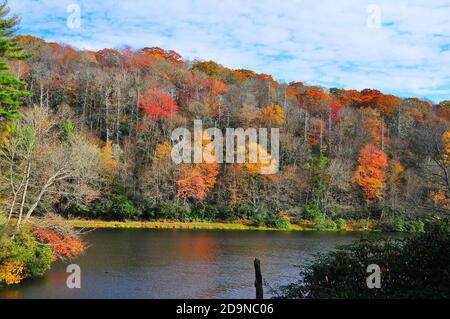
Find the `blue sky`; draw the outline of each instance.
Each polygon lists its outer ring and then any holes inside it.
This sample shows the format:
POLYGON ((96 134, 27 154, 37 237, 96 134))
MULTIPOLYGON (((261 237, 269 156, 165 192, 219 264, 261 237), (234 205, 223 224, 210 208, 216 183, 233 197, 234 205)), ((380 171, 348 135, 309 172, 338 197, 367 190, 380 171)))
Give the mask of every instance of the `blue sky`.
POLYGON ((38 36, 47 40, 70 44, 78 48, 96 50, 107 47, 117 48, 126 45, 136 48, 156 46, 177 51, 187 59, 214 60, 228 67, 253 69, 258 72, 272 74, 278 79, 284 81, 302 81, 308 84, 332 87, 363 89, 368 87, 405 97, 414 96, 439 101, 450 98, 450 0, 391 0, 387 1, 369 0, 275 0, 242 1, 230 0, 133 0, 123 1, 105 0, 101 1, 67 0, 10 0, 11 10, 22 17, 20 33, 38 36), (70 28, 67 22, 73 12, 67 12, 71 4, 79 4, 81 27, 70 28))

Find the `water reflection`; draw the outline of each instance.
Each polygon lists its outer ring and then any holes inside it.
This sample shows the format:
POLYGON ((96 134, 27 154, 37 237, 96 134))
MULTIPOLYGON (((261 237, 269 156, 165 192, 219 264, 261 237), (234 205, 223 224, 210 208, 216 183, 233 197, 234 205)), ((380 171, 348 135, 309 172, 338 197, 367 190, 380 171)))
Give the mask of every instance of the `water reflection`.
POLYGON ((122 229, 102 229, 88 234, 87 239, 92 245, 85 255, 75 261, 82 269, 82 289, 67 289, 66 284, 66 265, 62 263, 55 263, 52 269, 45 277, 26 281, 20 285, 0 290, 0 298, 254 298, 254 282, 253 258, 261 259, 264 279, 273 287, 293 281, 298 278, 298 269, 294 266, 305 263, 312 253, 331 249, 336 245, 356 239, 357 235, 346 234, 283 232, 229 231, 151 230, 122 229))

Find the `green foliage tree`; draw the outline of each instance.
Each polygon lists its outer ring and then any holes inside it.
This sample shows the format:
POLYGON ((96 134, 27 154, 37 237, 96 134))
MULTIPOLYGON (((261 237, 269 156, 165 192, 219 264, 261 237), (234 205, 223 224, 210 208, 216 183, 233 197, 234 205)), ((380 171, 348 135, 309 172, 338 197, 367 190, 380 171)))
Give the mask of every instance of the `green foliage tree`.
POLYGON ((19 47, 13 38, 19 22, 19 18, 15 15, 9 16, 10 11, 7 5, 7 1, 0 4, 0 126, 4 120, 5 121, 17 118, 17 111, 23 103, 23 99, 31 95, 25 88, 26 83, 14 77, 8 73, 9 67, 6 60, 21 60, 27 57, 23 52, 23 49, 19 47))

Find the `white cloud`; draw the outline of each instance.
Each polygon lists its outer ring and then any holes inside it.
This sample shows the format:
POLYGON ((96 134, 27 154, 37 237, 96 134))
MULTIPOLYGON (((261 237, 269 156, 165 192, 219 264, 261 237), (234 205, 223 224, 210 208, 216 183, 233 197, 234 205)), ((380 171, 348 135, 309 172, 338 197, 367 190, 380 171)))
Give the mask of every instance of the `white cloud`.
POLYGON ((363 0, 319 1, 311 0, 283 1, 261 0, 257 1, 217 0, 151 0, 124 1, 104 0, 100 2, 67 0, 61 1, 39 0, 22 0, 9 3, 13 10, 22 17, 23 33, 30 33, 50 40, 71 44, 80 48, 97 49, 130 45, 134 47, 155 46, 176 50, 186 58, 213 59, 227 66, 253 69, 258 72, 271 73, 280 79, 288 81, 297 80, 315 84, 359 89, 370 87, 405 96, 427 97, 435 100, 450 99, 450 22, 450 5, 447 0, 413 1, 363 0), (66 26, 67 6, 71 3, 79 3, 82 11, 82 25, 80 30, 71 30, 66 26), (367 27, 368 4, 379 5, 383 28, 375 29, 367 27))

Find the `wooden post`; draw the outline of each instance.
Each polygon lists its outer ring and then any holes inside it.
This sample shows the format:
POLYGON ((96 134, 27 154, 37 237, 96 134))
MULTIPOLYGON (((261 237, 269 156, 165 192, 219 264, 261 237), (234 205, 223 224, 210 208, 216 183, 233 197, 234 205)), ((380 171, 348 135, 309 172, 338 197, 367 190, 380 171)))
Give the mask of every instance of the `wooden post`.
POLYGON ((255 274, 255 281, 256 295, 256 299, 263 299, 263 283, 261 271, 260 260, 255 258, 254 262, 255 274))

